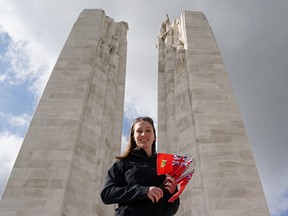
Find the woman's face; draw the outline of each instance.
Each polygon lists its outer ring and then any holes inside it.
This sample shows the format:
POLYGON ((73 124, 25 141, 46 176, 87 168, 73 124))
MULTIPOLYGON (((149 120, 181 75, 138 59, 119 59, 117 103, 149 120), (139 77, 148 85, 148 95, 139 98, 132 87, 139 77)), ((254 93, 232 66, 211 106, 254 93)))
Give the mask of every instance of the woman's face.
POLYGON ((141 148, 145 150, 147 154, 151 154, 152 146, 153 143, 155 139, 154 130, 153 132, 153 127, 149 122, 142 120, 134 124, 134 139, 138 148, 141 148))

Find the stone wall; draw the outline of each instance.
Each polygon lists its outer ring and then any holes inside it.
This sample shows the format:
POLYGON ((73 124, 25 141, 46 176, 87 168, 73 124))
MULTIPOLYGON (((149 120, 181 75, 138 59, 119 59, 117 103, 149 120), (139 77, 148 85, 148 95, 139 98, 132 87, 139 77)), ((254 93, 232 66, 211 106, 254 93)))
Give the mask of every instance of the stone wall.
POLYGON ((162 23, 158 39, 159 59, 158 82, 158 140, 159 152, 165 152, 183 155, 192 155, 195 159, 195 170, 193 178, 184 192, 181 196, 181 206, 177 215, 186 216, 196 215, 223 216, 241 215, 246 216, 268 216, 269 212, 251 149, 227 73, 213 33, 204 14, 200 12, 192 12, 186 11, 178 18, 172 21, 168 18, 162 23))
POLYGON ((127 22, 116 22, 111 18, 105 15, 105 11, 98 9, 90 9, 82 12, 74 25, 54 68, 38 105, 18 156, 2 198, 0 202, 0 216, 27 216, 74 216, 113 215, 114 209, 113 205, 105 207, 99 196, 108 169, 120 151, 122 126, 125 81, 127 46, 126 36, 128 28, 127 22))

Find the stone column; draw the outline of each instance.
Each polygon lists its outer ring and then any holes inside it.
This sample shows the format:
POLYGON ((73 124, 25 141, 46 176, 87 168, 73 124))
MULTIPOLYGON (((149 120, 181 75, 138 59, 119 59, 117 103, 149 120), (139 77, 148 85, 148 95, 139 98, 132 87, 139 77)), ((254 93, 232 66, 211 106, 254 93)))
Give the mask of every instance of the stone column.
POLYGON ((114 206, 104 206, 99 196, 108 169, 114 160, 115 155, 120 154, 125 81, 127 46, 126 35, 128 27, 127 22, 116 22, 111 18, 105 15, 105 11, 98 9, 83 10, 73 27, 71 32, 57 61, 34 115, 26 135, 2 198, 0 202, 0 216, 20 216, 73 216, 114 215, 114 206))
POLYGON ((186 11, 178 18, 170 23, 169 16, 162 24, 158 38, 159 60, 158 83, 158 151, 184 155, 192 155, 196 162, 194 166, 195 170, 194 176, 181 196, 181 206, 177 215, 186 216, 200 215, 215 216, 231 215, 244 216, 268 216, 269 212, 251 149, 231 85, 228 78, 222 58, 212 31, 204 14, 200 12, 192 12, 186 11))

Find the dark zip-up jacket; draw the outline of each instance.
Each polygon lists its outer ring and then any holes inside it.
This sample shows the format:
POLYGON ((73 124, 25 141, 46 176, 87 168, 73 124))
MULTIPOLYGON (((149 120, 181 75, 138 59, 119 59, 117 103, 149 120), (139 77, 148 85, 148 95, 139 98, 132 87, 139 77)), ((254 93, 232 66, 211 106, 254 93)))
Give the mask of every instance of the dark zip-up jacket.
POLYGON ((180 203, 179 198, 172 203, 168 203, 168 199, 174 194, 171 194, 167 191, 164 190, 164 197, 153 203, 147 196, 149 187, 154 186, 161 187, 165 179, 165 175, 157 175, 156 168, 156 159, 158 155, 154 154, 149 158, 146 153, 142 148, 141 150, 134 151, 125 159, 116 161, 109 170, 106 178, 104 188, 101 193, 102 201, 106 204, 118 203, 118 207, 115 214, 117 216, 173 216, 177 211, 180 203))

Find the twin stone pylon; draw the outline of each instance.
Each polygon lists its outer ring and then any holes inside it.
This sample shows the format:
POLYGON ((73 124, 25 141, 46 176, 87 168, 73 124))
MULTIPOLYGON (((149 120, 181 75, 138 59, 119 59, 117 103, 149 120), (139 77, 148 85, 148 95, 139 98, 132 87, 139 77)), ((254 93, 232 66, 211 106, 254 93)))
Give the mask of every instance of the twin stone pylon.
MULTIPOLYGON (((108 168, 115 161, 114 157, 120 154, 126 67, 128 23, 124 22, 116 22, 100 9, 89 9, 82 12, 73 27, 53 70, 36 110, 0 202, 0 216, 113 216, 115 205, 105 206, 99 197, 108 168)), ((181 204, 177 215, 182 216, 200 215, 229 216, 265 216, 269 214, 265 198, 252 153, 225 68, 212 31, 203 13, 197 12, 183 12, 177 20, 170 21, 169 17, 162 23, 158 37, 159 62, 158 81, 158 151, 177 154, 191 154, 196 160, 194 176, 181 196, 181 204)))
POLYGON ((193 12, 187 11, 171 22, 169 17, 162 23, 158 40, 158 48, 159 52, 158 63, 158 151, 176 153, 180 155, 192 155, 196 161, 194 176, 181 196, 181 206, 178 215, 225 216, 253 216, 270 216, 252 152, 230 83, 215 38, 204 14, 200 12, 193 12))

